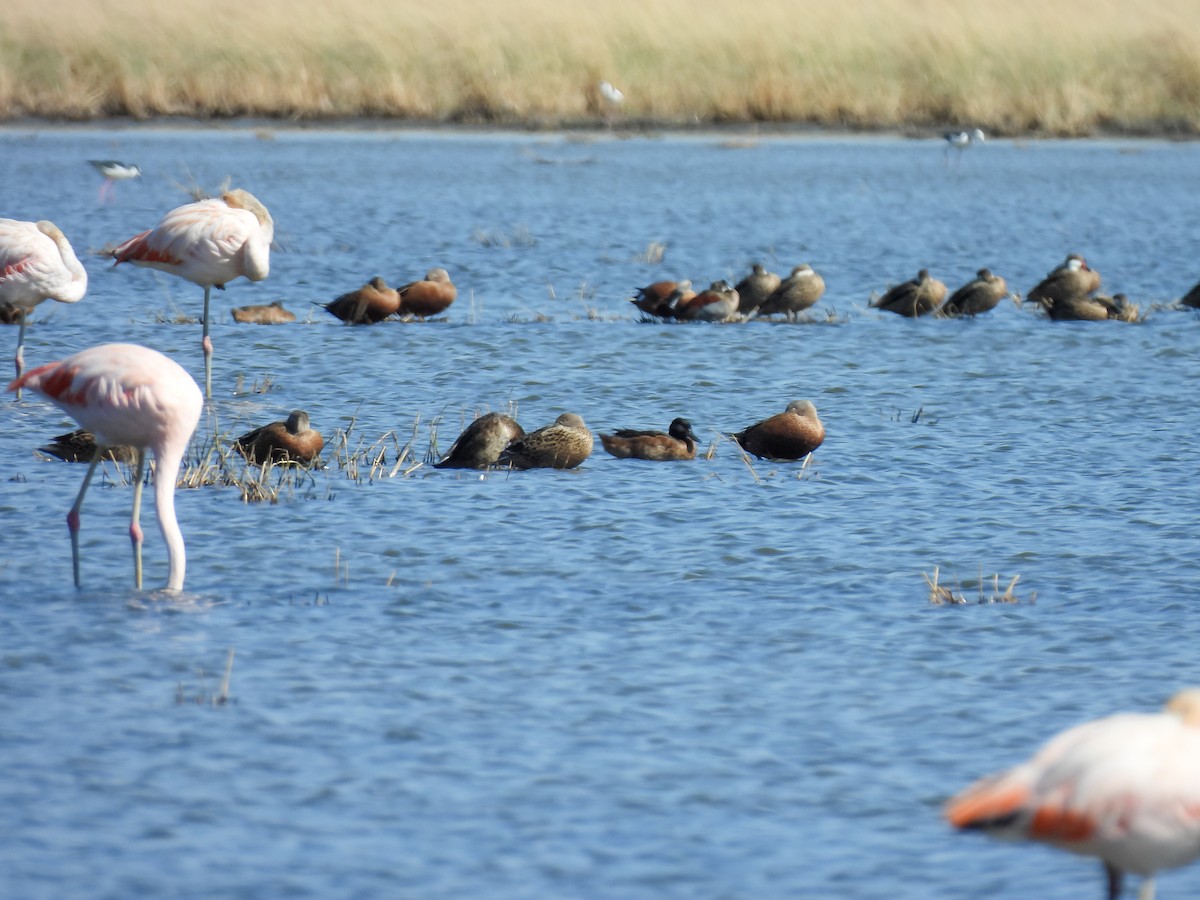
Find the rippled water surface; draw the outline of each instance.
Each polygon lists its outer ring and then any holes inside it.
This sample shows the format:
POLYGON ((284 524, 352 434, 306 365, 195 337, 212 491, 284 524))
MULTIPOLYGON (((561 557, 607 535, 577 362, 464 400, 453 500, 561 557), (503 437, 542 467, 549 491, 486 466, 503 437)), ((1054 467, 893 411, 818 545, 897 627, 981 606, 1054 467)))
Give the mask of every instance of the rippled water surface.
MULTIPOLYGON (((72 424, 41 400, 2 400, 0 511, 0 760, 4 763, 0 890, 5 897, 754 897, 1000 898, 1101 896, 1100 865, 1052 851, 951 834, 938 815, 945 797, 975 777, 1018 760, 1060 727, 1120 709, 1153 709, 1180 685, 1197 683, 1197 415, 1190 395, 1200 376, 1200 323, 1194 313, 1154 308, 1142 324, 1053 323, 1008 303, 979 321, 909 321, 867 308, 870 295, 927 267, 954 287, 986 264, 1022 293, 1073 250, 1146 309, 1174 300, 1200 278, 1195 249, 1200 146, 1151 142, 991 143, 947 159, 939 142, 848 138, 603 137, 345 132, 11 130, 0 134, 6 216, 56 221, 82 254, 147 229, 195 183, 214 190, 227 176, 269 205, 278 231, 269 280, 233 283, 216 300, 214 400, 200 436, 228 438, 303 406, 330 441, 325 468, 283 489, 278 504, 245 504, 233 486, 179 491, 177 503, 189 553, 186 595, 133 592, 126 529, 132 492, 112 466, 83 507, 83 590, 73 589, 65 517, 84 469, 37 457, 33 448, 72 424), (405 469, 355 473, 337 461, 336 436, 349 429, 352 452, 393 431, 421 461, 435 433, 442 452, 475 411, 513 405, 527 429, 574 410, 596 431, 690 419, 713 457, 676 465, 616 460, 598 450, 579 470, 487 474, 405 469), (778 271, 810 261, 830 286, 812 324, 666 325, 640 323, 626 299, 635 287, 666 277, 737 278, 757 259, 778 271), (346 328, 315 307, 377 274, 399 283, 446 266, 461 290, 445 321, 346 328), (745 461, 723 437, 801 397, 817 404, 829 435, 808 466, 745 461), (930 607, 923 572, 975 594, 979 571, 1018 581, 1019 604, 930 607), (281 299, 301 317, 289 327, 234 326, 228 307, 281 299), (138 162, 146 175, 98 205, 95 157, 138 162), (212 705, 230 648, 236 650, 228 705, 212 705), (667 246, 661 264, 638 261, 654 241, 667 246)), ((130 340, 163 350, 202 378, 199 325, 172 322, 200 311, 201 290, 175 278, 86 256, 91 290, 78 305, 43 304, 28 335, 27 361, 40 364, 102 341, 130 340)), ((1200 865, 1162 876, 1162 898, 1200 894, 1200 865)), ((166 579, 163 541, 147 520, 147 580, 166 579)), ((16 329, 2 329, 8 359, 16 329)))

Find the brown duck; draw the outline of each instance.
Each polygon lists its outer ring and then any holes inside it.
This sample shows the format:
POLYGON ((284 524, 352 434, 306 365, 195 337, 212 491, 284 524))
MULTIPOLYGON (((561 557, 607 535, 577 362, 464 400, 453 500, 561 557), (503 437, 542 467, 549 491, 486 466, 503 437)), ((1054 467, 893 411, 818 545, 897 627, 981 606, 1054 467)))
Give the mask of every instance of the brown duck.
POLYGON ((739 293, 724 280, 719 280, 711 284, 710 288, 686 299, 681 297, 675 301, 674 314, 676 318, 685 321, 706 321, 715 322, 724 321, 737 314, 739 306, 739 293))
POLYGON ((500 455, 508 445, 526 434, 520 425, 510 416, 495 412, 489 412, 479 417, 469 424, 456 440, 445 457, 434 465, 438 468, 471 468, 482 469, 496 464, 500 455))
POLYGON ((780 276, 765 269, 763 265, 756 263, 752 267, 752 272, 736 284, 735 288, 739 297, 738 311, 747 314, 759 308, 780 286, 782 282, 780 276))
POLYGON ((1063 297, 1054 301, 1047 311, 1051 319, 1059 321, 1100 321, 1113 320, 1136 323, 1139 312, 1138 307, 1129 303, 1126 294, 1119 293, 1110 297, 1103 295, 1063 297))
POLYGON ((427 273, 424 280, 411 282, 397 289, 400 296, 400 314, 424 318, 441 314, 453 303, 458 293, 445 268, 434 268, 427 273))
POLYGON ((659 281, 638 289, 630 300, 639 310, 649 315, 665 319, 674 317, 674 304, 683 293, 690 292, 693 283, 687 279, 679 281, 659 281))
POLYGON ((785 314, 790 318, 816 304, 825 291, 825 281, 809 264, 802 264, 793 268, 789 275, 759 308, 759 315, 785 314))
MULTIPOLYGON (((51 443, 38 449, 43 452, 68 462, 81 462, 90 463, 94 457, 97 449, 97 443, 93 434, 85 429, 80 429, 55 437, 51 443)), ((131 446, 115 445, 107 448, 101 458, 133 466, 137 458, 137 449, 131 446)))
POLYGON ((284 308, 281 301, 277 300, 270 304, 264 305, 250 305, 231 309, 231 314, 235 322, 247 324, 280 324, 294 322, 297 316, 284 308))
POLYGON ((1089 267, 1082 255, 1071 253, 1065 261, 1054 269, 1026 295, 1026 301, 1040 305, 1053 318, 1080 318, 1069 308, 1100 289, 1101 275, 1089 267), (1054 312, 1057 305, 1060 312, 1054 312))
POLYGON ((1002 277, 994 274, 987 268, 978 269, 976 278, 962 286, 952 293, 939 310, 939 314, 945 317, 973 317, 992 310, 1008 295, 1007 285, 1002 277))
POLYGON ((511 443, 499 456, 499 464, 509 464, 518 469, 538 468, 542 467, 566 469, 577 467, 590 455, 593 445, 593 438, 582 418, 574 413, 564 413, 558 417, 554 423, 527 434, 511 443))
POLYGON ((324 446, 324 439, 320 433, 311 428, 308 413, 302 410, 293 410, 285 422, 278 421, 255 429, 239 437, 234 443, 234 448, 243 454, 250 463, 289 462, 307 465, 314 461, 324 446))
POLYGON ((870 305, 876 308, 883 309, 907 317, 916 317, 934 312, 946 297, 947 289, 944 283, 932 277, 927 269, 921 269, 916 278, 894 286, 870 305))
POLYGON ((783 460, 800 460, 821 445, 825 436, 825 431, 813 404, 808 401, 792 401, 785 411, 761 421, 732 436, 744 450, 760 458, 783 460))
POLYGON ((400 299, 397 290, 389 287, 381 277, 375 277, 358 289, 342 295, 324 307, 331 314, 349 324, 374 324, 397 312, 400 307, 400 299))
POLYGON ((697 450, 697 439, 693 432, 690 422, 682 418, 676 418, 671 422, 667 433, 650 430, 645 431, 622 429, 612 434, 600 434, 601 443, 608 453, 622 459, 633 458, 658 461, 690 460, 695 458, 697 450))

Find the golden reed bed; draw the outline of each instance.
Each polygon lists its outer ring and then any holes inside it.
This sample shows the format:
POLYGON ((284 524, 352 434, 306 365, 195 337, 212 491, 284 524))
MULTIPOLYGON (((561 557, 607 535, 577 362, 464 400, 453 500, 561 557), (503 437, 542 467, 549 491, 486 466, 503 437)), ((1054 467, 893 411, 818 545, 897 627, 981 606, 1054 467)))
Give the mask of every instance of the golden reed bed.
POLYGON ((540 126, 599 124, 607 114, 595 84, 608 78, 627 94, 616 120, 632 124, 804 123, 835 127, 924 129, 971 123, 998 133, 1200 133, 1200 5, 1193 0, 753 0, 421 0, 3 0, 0 16, 0 119, 35 117, 90 119, 114 116, 257 117, 308 119, 362 117, 540 126))

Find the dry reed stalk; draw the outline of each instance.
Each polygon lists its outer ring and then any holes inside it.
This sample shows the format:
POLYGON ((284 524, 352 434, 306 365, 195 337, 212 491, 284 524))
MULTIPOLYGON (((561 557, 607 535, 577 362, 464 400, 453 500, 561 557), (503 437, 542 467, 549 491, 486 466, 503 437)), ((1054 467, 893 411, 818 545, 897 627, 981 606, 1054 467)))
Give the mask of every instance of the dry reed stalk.
MULTIPOLYGON (((1020 575, 1014 576, 1001 592, 998 572, 992 575, 992 592, 985 593, 984 586, 986 582, 981 564, 977 587, 978 591, 976 603, 981 604, 1006 603, 1011 604, 1025 603, 1032 604, 1036 602, 1037 593, 1033 590, 1024 600, 1016 594, 1015 587, 1020 579, 1020 575)), ((940 567, 934 566, 932 578, 924 571, 922 575, 929 589, 929 604, 934 605, 963 605, 969 602, 956 578, 954 589, 939 583, 940 567)))

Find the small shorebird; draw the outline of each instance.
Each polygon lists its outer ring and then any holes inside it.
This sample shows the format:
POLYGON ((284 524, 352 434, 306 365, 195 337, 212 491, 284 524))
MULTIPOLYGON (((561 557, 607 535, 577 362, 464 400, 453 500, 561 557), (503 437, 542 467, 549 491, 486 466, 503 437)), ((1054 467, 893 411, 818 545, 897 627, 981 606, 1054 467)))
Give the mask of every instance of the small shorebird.
POLYGON ((314 461, 324 447, 324 437, 311 427, 308 413, 303 410, 293 410, 285 421, 279 421, 254 429, 238 438, 232 446, 244 455, 250 463, 293 463, 307 465, 314 461))
POLYGON ((1188 864, 1200 856, 1200 689, 1180 691, 1160 714, 1118 714, 1078 725, 1055 736, 1026 762, 973 784, 946 804, 944 817, 957 829, 983 831, 998 838, 1033 840, 1102 860, 1107 875, 1107 900, 1118 900, 1126 872, 1143 876, 1139 900, 1153 900, 1156 872, 1188 864))
POLYGON ((202 345, 205 362, 205 398, 211 398, 211 361, 213 349, 210 337, 210 296, 212 287, 224 290, 226 284, 240 276, 258 282, 268 277, 270 248, 274 233, 273 221, 265 206, 246 190, 232 189, 218 197, 186 204, 168 212, 154 228, 137 235, 116 247, 111 254, 117 264, 127 262, 168 272, 204 288, 203 336, 202 345))
POLYGON ((951 131, 943 133, 943 139, 945 143, 945 151, 947 155, 952 151, 956 151, 956 155, 973 146, 985 144, 986 138, 984 132, 977 127, 969 131, 951 131))
POLYGON ((469 468, 482 469, 496 464, 501 453, 514 441, 524 436, 525 432, 511 416, 495 412, 489 412, 479 417, 466 427, 453 444, 445 457, 433 465, 437 468, 469 468))
POLYGON ((512 442, 500 455, 498 461, 501 465, 510 464, 516 469, 547 468, 571 469, 579 466, 591 453, 593 446, 593 437, 579 414, 563 413, 552 424, 526 434, 512 442))
POLYGON ((774 415, 731 436, 746 451, 760 458, 780 460, 800 460, 816 449, 824 442, 825 430, 814 405, 808 400, 790 402, 784 412, 774 415))
POLYGON ((196 382, 181 366, 157 351, 133 344, 106 344, 89 348, 62 360, 34 368, 9 384, 9 390, 25 387, 51 401, 96 437, 97 449, 67 519, 71 538, 75 586, 80 587, 79 529, 82 501, 105 449, 127 444, 137 449, 132 515, 129 531, 134 554, 136 588, 142 587, 142 534, 140 516, 146 449, 152 450, 156 461, 154 476, 155 506, 159 527, 167 547, 169 561, 168 590, 182 590, 187 556, 175 512, 174 496, 178 474, 187 445, 198 424, 204 401, 196 382))
POLYGON ((32 222, 0 218, 0 306, 19 323, 18 343, 14 360, 17 377, 24 371, 23 350, 27 314, 47 298, 66 303, 75 303, 85 295, 88 284, 88 274, 62 231, 50 221, 32 222))
POLYGON ((142 172, 137 165, 124 163, 116 160, 90 160, 88 161, 104 178, 98 196, 99 202, 104 202, 106 196, 111 198, 115 191, 115 182, 133 179, 141 176, 142 172))
POLYGON ((667 434, 660 431, 621 429, 611 434, 600 434, 600 440, 605 450, 613 456, 624 459, 633 458, 656 461, 693 460, 696 455, 698 441, 692 430, 690 422, 682 418, 676 418, 671 422, 667 434))

